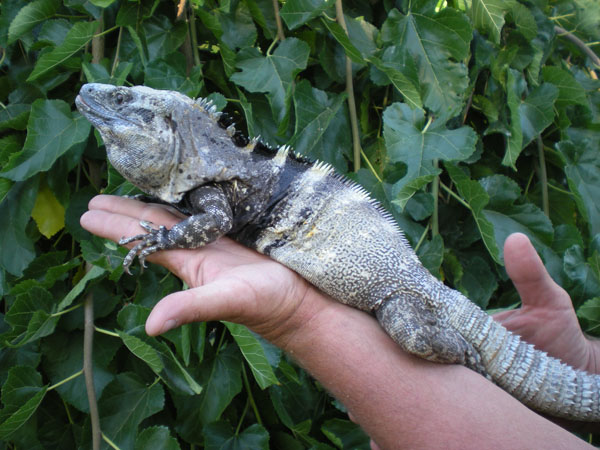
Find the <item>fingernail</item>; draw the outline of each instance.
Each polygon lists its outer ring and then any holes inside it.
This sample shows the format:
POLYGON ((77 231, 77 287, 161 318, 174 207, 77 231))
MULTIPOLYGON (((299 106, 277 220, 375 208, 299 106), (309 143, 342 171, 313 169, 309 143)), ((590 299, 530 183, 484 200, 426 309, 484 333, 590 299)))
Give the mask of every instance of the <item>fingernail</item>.
POLYGON ((178 321, 175 319, 171 319, 167 321, 166 321, 164 325, 163 326, 162 333, 166 332, 178 326, 178 321))

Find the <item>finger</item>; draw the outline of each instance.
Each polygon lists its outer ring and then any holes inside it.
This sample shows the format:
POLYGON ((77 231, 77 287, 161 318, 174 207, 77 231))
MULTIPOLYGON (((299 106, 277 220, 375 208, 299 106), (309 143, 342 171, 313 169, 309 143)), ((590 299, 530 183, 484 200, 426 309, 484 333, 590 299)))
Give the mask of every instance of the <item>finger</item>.
MULTIPOLYGON (((97 209, 88 211, 81 216, 80 221, 81 226, 88 231, 101 237, 110 239, 116 242, 122 238, 138 234, 145 231, 140 225, 140 219, 138 218, 97 209)), ((152 215, 155 219, 154 223, 169 226, 177 222, 177 219, 172 216, 157 213, 152 215)))
POLYGON ((170 206, 153 203, 145 203, 137 200, 124 197, 109 195, 99 195, 92 198, 88 204, 88 210, 101 210, 135 218, 142 220, 152 221, 156 223, 160 223, 165 220, 172 221, 171 216, 175 216, 179 218, 184 216, 170 206))
POLYGON ((521 233, 514 233, 507 238, 504 245, 504 257, 506 270, 520 295, 523 305, 538 306, 544 305, 549 307, 552 303, 556 306, 571 305, 570 299, 564 290, 558 286, 550 276, 527 236, 521 233))
POLYGON ((155 336, 181 325, 194 322, 217 320, 242 321, 247 298, 244 299, 241 289, 237 289, 231 279, 225 279, 212 282, 203 286, 174 293, 169 295, 156 304, 146 322, 146 331, 148 335, 155 336))

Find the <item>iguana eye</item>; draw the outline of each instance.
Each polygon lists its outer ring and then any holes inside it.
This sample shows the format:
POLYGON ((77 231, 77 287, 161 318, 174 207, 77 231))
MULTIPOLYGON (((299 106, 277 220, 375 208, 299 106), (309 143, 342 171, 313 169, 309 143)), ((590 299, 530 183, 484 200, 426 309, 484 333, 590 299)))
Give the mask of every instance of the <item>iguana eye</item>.
POLYGON ((124 98, 123 94, 119 93, 116 96, 116 102, 119 106, 120 105, 124 102, 124 98))

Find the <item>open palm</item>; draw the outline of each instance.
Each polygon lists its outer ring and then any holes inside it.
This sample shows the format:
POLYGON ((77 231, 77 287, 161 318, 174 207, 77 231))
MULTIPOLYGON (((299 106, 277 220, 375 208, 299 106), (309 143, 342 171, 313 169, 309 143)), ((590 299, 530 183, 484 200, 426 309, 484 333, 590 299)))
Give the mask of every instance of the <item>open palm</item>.
POLYGON ((504 251, 506 269, 521 297, 522 303, 521 308, 496 314, 494 318, 510 330, 520 335, 529 343, 576 368, 598 373, 600 368, 596 363, 598 347, 594 342, 587 339, 582 332, 569 296, 550 276, 526 235, 516 233, 508 237, 504 251))
MULTIPOLYGON (((164 266, 187 283, 190 289, 172 294, 166 297, 155 306, 146 324, 147 334, 156 335, 181 324, 195 321, 226 320, 242 323, 275 342, 284 331, 289 334, 290 319, 298 314, 300 307, 306 299, 316 297, 306 295, 315 289, 294 272, 278 263, 227 238, 222 238, 208 245, 200 251, 182 249, 157 252, 148 259, 164 266)), ((82 226, 94 234, 116 241, 123 237, 138 234, 140 230, 139 221, 143 220, 170 227, 182 219, 175 210, 165 206, 144 203, 131 199, 113 196, 100 195, 91 200, 88 211, 81 218, 82 226)))

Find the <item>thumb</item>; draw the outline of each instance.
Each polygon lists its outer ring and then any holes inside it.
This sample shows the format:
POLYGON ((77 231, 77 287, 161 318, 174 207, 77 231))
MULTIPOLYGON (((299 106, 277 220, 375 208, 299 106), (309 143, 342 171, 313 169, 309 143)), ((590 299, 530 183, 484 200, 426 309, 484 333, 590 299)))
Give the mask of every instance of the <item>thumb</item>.
POLYGON ((146 333, 151 336, 156 336, 183 324, 202 321, 240 319, 243 301, 242 297, 232 284, 231 280, 217 280, 205 285, 174 293, 167 296, 155 305, 146 322, 146 333))
POLYGON ((569 298, 566 292, 555 283, 548 273, 542 261, 527 236, 521 233, 514 233, 507 238, 504 245, 504 257, 506 270, 521 298, 523 306, 562 306, 563 297, 569 298))

